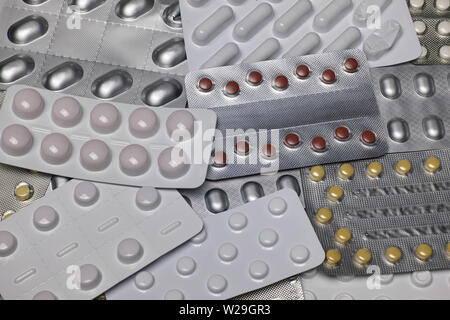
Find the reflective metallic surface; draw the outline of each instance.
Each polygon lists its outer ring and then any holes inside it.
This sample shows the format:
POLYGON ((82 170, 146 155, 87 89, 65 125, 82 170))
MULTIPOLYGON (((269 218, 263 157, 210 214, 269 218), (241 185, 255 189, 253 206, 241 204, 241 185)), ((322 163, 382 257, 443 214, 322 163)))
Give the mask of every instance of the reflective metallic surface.
POLYGON ((438 117, 434 115, 426 117, 423 121, 423 126, 424 134, 430 139, 435 140, 439 140, 445 137, 445 127, 443 121, 438 117))
POLYGON ((131 76, 128 72, 118 69, 109 72, 101 76, 95 80, 92 84, 91 90, 94 95, 102 99, 110 99, 130 89, 133 83, 133 80, 131 76))
POLYGON ((417 93, 421 96, 426 97, 430 97, 434 95, 435 91, 435 86, 434 81, 431 75, 425 73, 421 73, 417 75, 416 75, 414 79, 414 87, 417 93))
POLYGON ((407 122, 405 120, 397 118, 392 120, 388 123, 388 131, 390 138, 394 141, 399 143, 403 143, 409 140, 410 134, 409 126, 407 122))
POLYGON ((40 16, 34 15, 30 15, 18 21, 12 25, 8 30, 8 39, 12 42, 16 44, 27 44, 41 37, 47 33, 49 26, 47 20, 40 16))
POLYGON ((74 62, 65 62, 53 68, 43 75, 43 86, 49 90, 56 91, 62 90, 76 83, 82 79, 83 75, 83 70, 80 65, 74 62))
POLYGON ((264 196, 264 191, 262 187, 259 183, 250 181, 244 184, 241 189, 241 195, 244 202, 245 203, 249 202, 254 201, 264 196))
POLYGON ((162 18, 165 23, 170 27, 180 29, 182 28, 182 24, 180 11, 179 2, 177 1, 172 4, 165 9, 162 14, 162 18))
POLYGON ((23 2, 29 5, 39 5, 44 3, 48 1, 49 0, 23 0, 23 2))
POLYGON ((15 81, 24 77, 34 71, 35 65, 34 60, 29 56, 21 54, 17 54, 0 62, 0 83, 11 83, 15 81))
POLYGON ((124 20, 135 20, 147 13, 153 8, 154 4, 154 0, 120 0, 116 6, 115 11, 118 17, 124 20))
POLYGON ((229 208, 229 202, 227 194, 222 190, 220 189, 210 189, 205 195, 205 202, 208 210, 213 213, 219 213, 225 211, 229 208))
POLYGON ((168 68, 173 67, 177 65, 186 60, 186 54, 184 42, 184 39, 177 37, 178 38, 173 38, 163 43, 154 49, 152 56, 154 63, 160 67, 164 68, 168 68))
POLYGON ((397 99, 401 94, 401 87, 400 80, 396 77, 393 75, 386 75, 380 79, 380 86, 383 96, 389 99, 397 99))
POLYGON ((280 190, 286 188, 294 190, 299 196, 301 193, 300 185, 299 184, 298 179, 293 176, 289 175, 284 175, 279 178, 276 183, 277 189, 278 190, 280 190))
POLYGON ((141 100, 146 104, 150 106, 161 106, 169 102, 174 100, 179 97, 183 93, 183 89, 181 85, 177 80, 170 78, 163 78, 153 83, 148 86, 143 90, 141 100))
POLYGON ((106 0, 69 0, 68 5, 70 6, 74 6, 82 13, 86 13, 91 11, 98 7, 106 2, 106 0))

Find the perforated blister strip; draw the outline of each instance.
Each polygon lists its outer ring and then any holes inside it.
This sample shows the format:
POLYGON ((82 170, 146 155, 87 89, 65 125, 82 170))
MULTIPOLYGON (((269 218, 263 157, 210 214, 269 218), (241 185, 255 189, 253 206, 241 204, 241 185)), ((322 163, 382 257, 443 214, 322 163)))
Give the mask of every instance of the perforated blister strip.
POLYGON ((118 299, 227 299, 271 284, 310 269, 323 261, 324 253, 302 207, 297 194, 291 190, 282 190, 221 214, 204 218, 204 230, 189 242, 160 259, 140 272, 136 276, 125 281, 107 292, 107 298, 111 300, 118 299))
POLYGON ((387 152, 387 143, 385 133, 370 78, 367 61, 363 53, 358 50, 344 51, 216 68, 188 73, 186 80, 186 87, 190 108, 209 108, 214 110, 218 117, 218 127, 223 137, 216 135, 214 161, 208 173, 208 179, 214 180, 297 168, 318 164, 381 156, 387 152))
POLYGON ((422 55, 416 60, 412 62, 416 64, 450 64, 450 0, 408 0, 411 15, 413 19, 416 32, 422 46, 422 55))
POLYGON ((97 181, 129 185, 142 186, 196 188, 204 182, 208 165, 197 152, 205 150, 206 154, 210 154, 212 136, 206 138, 205 131, 215 129, 216 117, 214 112, 197 110, 157 108, 152 109, 117 103, 113 104, 106 104, 98 100, 72 96, 24 86, 15 86, 8 89, 0 114, 0 128, 2 135, 0 162, 58 175, 97 181))
POLYGON ((356 48, 364 49, 370 58, 370 67, 376 67, 397 64, 415 59, 420 55, 421 50, 419 42, 416 36, 406 2, 393 0, 293 0, 283 1, 235 0, 222 1, 204 0, 184 0, 179 2, 183 18, 189 67, 191 71, 243 62, 251 62, 323 52, 356 48))
POLYGON ((192 237, 202 229, 202 221, 177 192, 172 190, 159 190, 149 187, 137 188, 77 181, 73 180, 25 208, 20 212, 0 223, 0 264, 3 271, 0 275, 0 292, 5 299, 92 299, 192 237))
POLYGON ((324 166, 325 178, 319 182, 312 182, 310 176, 316 169, 301 169, 301 175, 307 212, 327 253, 327 259, 321 270, 330 275, 364 275, 370 269, 376 268, 383 274, 446 269, 450 268, 450 228, 448 216, 450 209, 450 149, 423 152, 390 154, 378 159, 358 161, 343 165, 336 164, 324 166))
POLYGON ((305 300, 421 300, 425 299, 434 300, 450 300, 450 272, 447 270, 435 271, 424 271, 402 274, 360 277, 340 277, 336 278, 327 276, 316 269, 314 269, 301 275, 305 300))
POLYGON ((372 69, 371 72, 381 114, 387 126, 389 145, 389 152, 403 152, 450 148, 450 115, 449 110, 450 88, 450 66, 424 66, 403 65, 392 67, 372 69))

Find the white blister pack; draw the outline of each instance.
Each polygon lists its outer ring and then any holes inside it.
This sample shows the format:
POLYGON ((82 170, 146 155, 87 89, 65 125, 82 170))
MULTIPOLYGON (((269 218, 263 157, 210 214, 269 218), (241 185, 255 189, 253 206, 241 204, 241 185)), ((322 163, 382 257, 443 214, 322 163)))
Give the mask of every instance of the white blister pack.
POLYGON ((210 0, 181 0, 180 5, 183 21, 189 67, 191 71, 201 69, 245 62, 251 62, 316 53, 356 48, 364 50, 370 61, 370 67, 388 66, 416 59, 421 53, 421 47, 416 35, 406 1, 386 0, 291 0, 284 1, 234 0, 223 1, 210 0))
POLYGON ((1 149, 0 162, 57 175, 109 183, 138 186, 150 186, 166 188, 196 188, 204 182, 209 162, 203 160, 203 152, 210 155, 214 130, 216 123, 216 116, 213 111, 163 108, 150 108, 118 103, 105 103, 99 100, 72 96, 19 85, 9 88, 0 111, 1 149), (209 129, 210 135, 205 134, 209 129))
POLYGON ((447 270, 433 271, 420 271, 411 273, 383 275, 374 274, 366 277, 329 277, 315 268, 301 275, 305 300, 414 300, 422 299, 439 300, 450 300, 450 272, 447 270))
POLYGON ((0 225, 0 293, 4 299, 92 299, 197 234, 202 228, 202 221, 176 190, 158 190, 151 187, 137 188, 72 180, 4 221, 0 225))
POLYGON ((235 297, 246 292, 258 289, 302 272, 309 270, 322 263, 325 254, 296 193, 291 190, 283 190, 220 214, 204 218, 204 229, 189 242, 160 259, 133 277, 123 282, 106 293, 108 299, 224 299, 235 297))

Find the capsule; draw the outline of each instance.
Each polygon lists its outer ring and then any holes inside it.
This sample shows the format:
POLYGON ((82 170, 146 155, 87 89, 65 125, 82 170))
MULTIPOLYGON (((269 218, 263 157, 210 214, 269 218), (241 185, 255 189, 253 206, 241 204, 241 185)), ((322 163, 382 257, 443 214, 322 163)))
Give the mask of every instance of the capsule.
POLYGON ((213 13, 205 20, 196 27, 193 33, 192 38, 193 42, 197 44, 202 46, 208 43, 226 26, 234 20, 234 14, 232 9, 228 6, 224 5, 219 8, 213 13))
POLYGON ((301 24, 305 21, 304 17, 313 10, 312 3, 308 0, 299 0, 290 8, 279 18, 275 22, 273 26, 273 30, 276 35, 283 38, 289 36, 296 27, 301 24))
POLYGON ((315 16, 314 21, 314 27, 320 32, 328 32, 333 26, 337 24, 341 17, 343 17, 352 7, 352 0, 333 0, 320 12, 315 16))
POLYGON ((63 90, 76 83, 80 81, 83 77, 84 72, 81 66, 74 62, 65 62, 53 68, 44 74, 42 82, 44 87, 52 91, 58 91, 63 90))
POLYGON ((339 51, 349 49, 354 47, 360 40, 362 36, 360 31, 358 28, 354 27, 349 27, 332 42, 328 47, 324 49, 324 52, 339 51))
POLYGON ((109 72, 101 76, 93 81, 91 89, 92 93, 97 97, 103 99, 110 99, 115 97, 125 92, 130 89, 133 83, 133 79, 129 73, 120 69, 116 69, 109 72))
POLYGON ((8 38, 11 42, 15 43, 20 45, 27 44, 45 35, 49 29, 49 25, 46 19, 40 16, 35 15, 31 15, 22 19, 11 25, 7 32, 8 38))
POLYGON ((426 117, 423 121, 423 130, 426 137, 432 140, 440 140, 444 138, 445 136, 445 126, 442 120, 438 117, 434 115, 426 117))
POLYGON ((219 213, 228 210, 229 206, 229 202, 227 194, 221 189, 210 189, 205 195, 205 200, 206 206, 209 211, 213 213, 219 213))
POLYGON ((301 39, 292 47, 291 47, 283 57, 285 58, 290 57, 307 55, 312 53, 319 47, 321 43, 321 39, 319 35, 318 34, 314 32, 309 32, 311 33, 308 33, 301 39))
POLYGON ((156 107, 164 105, 174 100, 179 97, 183 93, 183 89, 180 83, 176 80, 172 78, 163 78, 156 81, 149 85, 143 90, 141 98, 144 103, 150 106, 154 106, 156 107))
POLYGON ((248 40, 262 28, 272 18, 274 14, 273 9, 271 5, 267 3, 261 3, 252 11, 240 21, 238 22, 233 30, 233 37, 239 41, 244 42, 248 40))
POLYGON ((154 4, 154 0, 120 0, 117 4, 115 8, 115 12, 118 17, 124 20, 135 20, 147 13, 153 8, 154 4))
POLYGON ((280 44, 278 40, 274 38, 268 38, 262 43, 242 61, 248 63, 249 63, 268 60, 269 59, 275 55, 280 49, 280 44))
POLYGON ((404 143, 409 140, 410 136, 410 131, 408 123, 405 120, 397 118, 390 121, 389 120, 388 127, 388 133, 390 138, 394 141, 400 143, 404 143))
POLYGON ((34 71, 35 67, 35 63, 33 59, 29 56, 21 54, 19 54, 8 58, 0 62, 0 83, 11 83, 16 81, 30 74, 34 71))
POLYGON ((241 196, 244 202, 245 203, 249 202, 254 201, 264 196, 264 191, 262 187, 259 183, 250 181, 250 182, 245 183, 241 188, 241 196))
POLYGON ((221 48, 212 56, 201 66, 201 69, 205 69, 222 66, 227 65, 238 55, 240 51, 238 46, 234 43, 231 42, 226 44, 221 48))
POLYGON ((181 63, 186 60, 186 55, 184 39, 177 37, 169 40, 163 43, 154 49, 152 56, 153 62, 157 65, 162 68, 170 68, 180 64, 181 63))
POLYGON ((70 0, 68 4, 70 6, 74 6, 82 13, 87 13, 95 9, 100 6, 106 2, 106 0, 70 0))
POLYGON ((421 74, 416 75, 414 79, 414 87, 417 93, 418 94, 423 97, 430 97, 434 95, 435 91, 435 86, 433 78, 429 74, 423 73, 419 73, 421 74))

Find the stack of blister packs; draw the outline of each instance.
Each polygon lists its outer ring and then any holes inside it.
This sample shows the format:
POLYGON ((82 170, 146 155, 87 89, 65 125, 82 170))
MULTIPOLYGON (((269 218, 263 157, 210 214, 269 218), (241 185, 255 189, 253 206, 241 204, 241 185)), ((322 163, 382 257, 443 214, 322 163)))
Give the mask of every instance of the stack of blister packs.
POLYGON ((182 299, 201 300, 224 299, 450 299, 450 0, 84 0, 3 0, 0 6, 0 178, 0 293, 3 299, 182 299))

